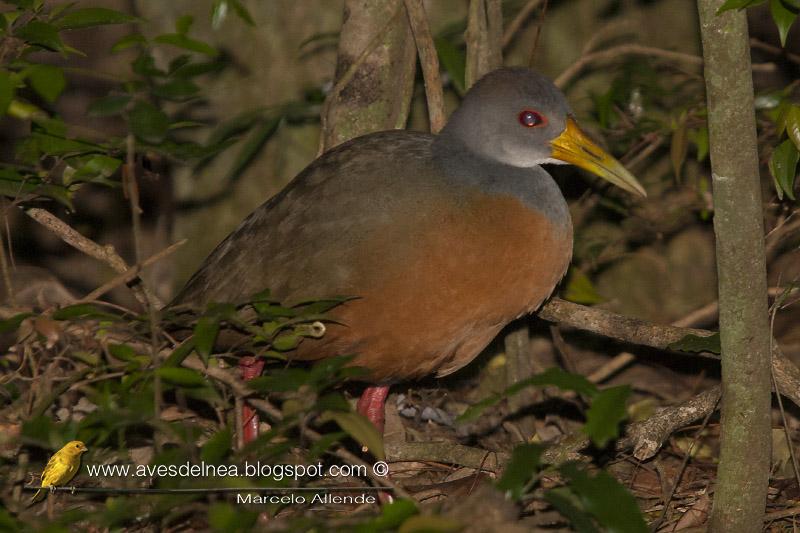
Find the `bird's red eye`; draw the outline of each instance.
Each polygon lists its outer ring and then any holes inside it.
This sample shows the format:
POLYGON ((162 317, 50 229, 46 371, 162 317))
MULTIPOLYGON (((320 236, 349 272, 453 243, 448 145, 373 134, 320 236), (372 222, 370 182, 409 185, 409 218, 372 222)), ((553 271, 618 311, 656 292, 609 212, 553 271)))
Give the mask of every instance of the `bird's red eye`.
POLYGON ((530 128, 542 126, 546 124, 546 120, 544 116, 540 113, 536 111, 530 110, 523 110, 519 115, 518 119, 520 124, 525 127, 530 128))

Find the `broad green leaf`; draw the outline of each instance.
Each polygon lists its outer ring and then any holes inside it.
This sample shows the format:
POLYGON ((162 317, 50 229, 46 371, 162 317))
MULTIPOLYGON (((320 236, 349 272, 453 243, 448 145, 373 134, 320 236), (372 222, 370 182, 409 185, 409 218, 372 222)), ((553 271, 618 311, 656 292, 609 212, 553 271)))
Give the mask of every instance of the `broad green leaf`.
POLYGON ((598 448, 604 448, 609 441, 618 437, 619 433, 619 424, 627 417, 626 402, 632 391, 628 385, 609 388, 601 391, 592 398, 591 405, 587 412, 587 420, 582 430, 598 448))
POLYGON ((701 126, 700 128, 689 130, 689 140, 696 145, 696 158, 698 162, 703 162, 707 157, 709 149, 709 139, 707 126, 701 126))
POLYGON ((672 350, 695 353, 702 352, 709 352, 717 354, 721 353, 719 332, 709 336, 700 336, 689 334, 677 341, 668 345, 667 348, 672 350))
POLYGON ((541 464, 540 459, 545 447, 537 444, 522 444, 513 449, 512 456, 501 477, 497 483, 497 487, 512 499, 517 500, 525 494, 527 486, 537 473, 541 464))
POLYGON ((583 376, 569 373, 557 367, 553 367, 537 375, 514 384, 501 393, 493 395, 469 407, 456 421, 463 422, 475 419, 487 408, 498 403, 502 400, 515 394, 528 387, 535 386, 556 386, 563 390, 570 390, 589 397, 594 396, 597 392, 597 387, 583 376))
POLYGON ((38 177, 25 176, 6 170, 0 171, 0 195, 6 196, 19 200, 23 197, 28 195, 35 196, 40 196, 54 199, 66 207, 70 211, 75 210, 72 201, 72 193, 65 187, 54 184, 42 183, 38 177))
POLYGON ((465 53, 450 42, 450 40, 443 38, 435 38, 435 45, 441 64, 449 76, 457 93, 462 96, 465 92, 465 66, 466 64, 465 53))
POLYGON ((611 533, 645 533, 649 531, 634 497, 617 481, 605 471, 599 471, 595 476, 591 476, 580 466, 574 463, 567 463, 558 467, 562 474, 567 480, 567 487, 578 496, 583 506, 599 523, 604 531, 611 533))
POLYGON ((110 95, 93 101, 89 106, 87 112, 89 116, 100 117, 116 115, 124 111, 129 102, 132 100, 132 96, 125 94, 121 95, 110 95))
POLYGON ((716 14, 718 15, 726 11, 734 9, 744 9, 742 8, 750 7, 764 3, 767 0, 727 0, 718 10, 716 14))
POLYGON ((131 23, 141 20, 136 17, 117 11, 111 9, 96 7, 90 7, 68 11, 65 15, 54 21, 54 26, 60 30, 75 29, 104 25, 131 23))
POLYGON ((217 56, 218 53, 216 49, 207 43, 194 39, 190 38, 182 34, 176 33, 174 34, 166 34, 157 36, 153 41, 163 44, 167 44, 184 49, 213 57, 217 56))
POLYGON ((310 373, 305 369, 294 367, 289 367, 270 371, 267 375, 265 375, 251 380, 247 382, 249 388, 257 392, 283 392, 296 391, 302 386, 307 384, 311 379, 310 373))
POLYGON ((61 68, 52 65, 36 64, 28 69, 28 79, 32 88, 49 103, 55 102, 66 86, 66 78, 61 68))
POLYGON ((191 81, 184 78, 177 78, 171 80, 164 84, 154 86, 152 90, 155 95, 166 99, 178 101, 185 100, 194 96, 199 92, 199 87, 191 81))
POLYGON ((381 514, 367 522, 364 522, 354 527, 355 533, 370 533, 381 532, 389 530, 394 530, 402 524, 412 516, 418 513, 415 503, 411 500, 407 499, 398 499, 386 505, 381 505, 381 514))
POLYGON ((169 119, 165 113, 148 102, 142 101, 137 101, 133 108, 128 114, 129 126, 132 132, 140 139, 146 142, 153 143, 159 143, 163 141, 169 128, 169 119))
POLYGON ((579 502, 575 502, 576 496, 564 487, 559 487, 548 491, 544 495, 544 499, 550 503, 558 512, 569 520, 573 528, 579 533, 600 533, 590 515, 579 507, 579 502))
POLYGON ((320 417, 321 421, 332 419, 345 431, 359 443, 368 449, 373 456, 381 460, 385 459, 385 455, 383 447, 383 438, 374 425, 365 417, 359 413, 334 411, 325 411, 320 417))
POLYGON ((171 384, 184 387, 200 387, 208 384, 207 380, 198 372, 192 369, 177 367, 161 367, 156 370, 156 374, 165 381, 171 384))
POLYGON ((800 160, 800 153, 791 139, 787 139, 774 149, 769 162, 769 169, 774 180, 775 186, 779 199, 783 199, 784 194, 795 201, 794 187, 798 160, 800 160))
POLYGON ((219 317, 213 316, 201 316, 198 320, 194 330, 194 340, 195 348, 199 355, 206 361, 212 352, 220 327, 220 322, 219 317))
POLYGON ((785 46, 787 37, 789 30, 797 17, 797 12, 791 10, 784 4, 783 0, 770 0, 770 11, 773 19, 779 31, 781 46, 785 46))
POLYGON ((32 20, 25 25, 16 30, 15 36, 30 44, 54 51, 62 51, 64 47, 57 30, 53 25, 36 20, 32 20))
POLYGON ((604 300, 598 293, 590 279, 582 272, 572 266, 569 271, 564 297, 565 300, 584 305, 590 305, 599 303, 604 300))
POLYGON ((0 117, 5 115, 14 97, 15 91, 15 87, 9 72, 4 70, 0 70, 0 117))
POLYGON ((213 434, 203 446, 200 452, 200 457, 202 461, 213 464, 219 463, 228 455, 232 448, 232 431, 228 428, 224 428, 213 434))
POLYGON ((126 344, 109 344, 108 349, 109 353, 116 358, 128 362, 135 361, 137 355, 134 349, 130 346, 126 344))
POLYGON ((789 138, 794 144, 797 149, 800 150, 800 106, 794 104, 789 107, 784 119, 785 130, 789 138))
POLYGON ((242 4, 240 0, 227 0, 227 2, 233 9, 239 17, 241 19, 247 24, 252 27, 255 27, 255 22, 251 15, 244 5, 242 4))

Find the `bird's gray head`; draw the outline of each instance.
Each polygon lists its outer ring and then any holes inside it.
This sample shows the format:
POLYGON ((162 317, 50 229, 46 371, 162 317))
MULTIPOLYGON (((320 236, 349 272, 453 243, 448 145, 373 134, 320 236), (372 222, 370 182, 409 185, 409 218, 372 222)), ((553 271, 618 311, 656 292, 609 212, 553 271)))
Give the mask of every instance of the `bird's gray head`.
POLYGON ((474 153, 490 160, 517 167, 531 167, 546 163, 572 163, 593 173, 628 191, 645 196, 645 191, 635 178, 615 159, 594 143, 578 127, 563 93, 547 78, 527 68, 501 68, 486 75, 469 90, 460 106, 453 114, 440 135, 443 140, 458 142, 474 153))
POLYGON ((452 115, 441 135, 455 137, 472 151, 488 159, 519 167, 529 167, 549 162, 560 162, 553 159, 549 142, 556 138, 565 130, 567 117, 572 112, 562 93, 544 76, 525 68, 503 68, 494 71, 481 78, 467 93, 461 105, 452 115))

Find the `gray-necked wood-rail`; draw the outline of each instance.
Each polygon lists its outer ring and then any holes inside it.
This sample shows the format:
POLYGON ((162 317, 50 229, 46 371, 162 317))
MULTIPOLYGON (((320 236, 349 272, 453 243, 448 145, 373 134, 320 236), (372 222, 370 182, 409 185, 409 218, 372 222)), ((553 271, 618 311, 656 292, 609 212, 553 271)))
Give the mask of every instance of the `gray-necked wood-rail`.
MULTIPOLYGON (((316 359, 342 354, 356 354, 353 364, 367 368, 372 385, 366 389, 357 408, 382 429, 385 398, 390 384, 431 374, 444 377, 469 363, 511 320, 536 310, 551 293, 567 269, 572 253, 572 223, 565 198, 542 164, 571 162, 634 194, 646 195, 638 181, 618 162, 580 131, 563 94, 545 77, 524 68, 505 68, 493 71, 474 84, 439 135, 398 130, 367 134, 336 147, 317 158, 278 194, 254 210, 209 256, 170 305, 241 301, 266 288, 279 300, 290 303, 341 295, 358 297, 330 311, 334 320, 321 340, 303 342, 296 351, 297 359, 316 359)), ((260 374, 263 363, 248 358, 242 361, 245 378, 260 374)), ((246 439, 254 437, 252 413, 246 439)))

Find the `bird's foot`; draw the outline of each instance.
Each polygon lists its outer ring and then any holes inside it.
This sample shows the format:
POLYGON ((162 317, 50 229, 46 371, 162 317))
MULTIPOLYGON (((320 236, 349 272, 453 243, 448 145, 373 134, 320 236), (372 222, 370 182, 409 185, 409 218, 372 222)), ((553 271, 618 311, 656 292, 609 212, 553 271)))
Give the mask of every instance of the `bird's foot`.
MULTIPOLYGON (((245 402, 242 408, 242 441, 245 445, 257 438, 259 431, 260 420, 257 411, 245 402)), ((260 376, 263 370, 265 363, 263 359, 252 356, 246 356, 239 359, 239 367, 242 380, 248 381, 260 376)))
POLYGON ((367 387, 363 392, 357 403, 357 411, 371 421, 382 436, 384 431, 385 411, 385 403, 389 390, 389 386, 375 386, 373 387, 367 387))

